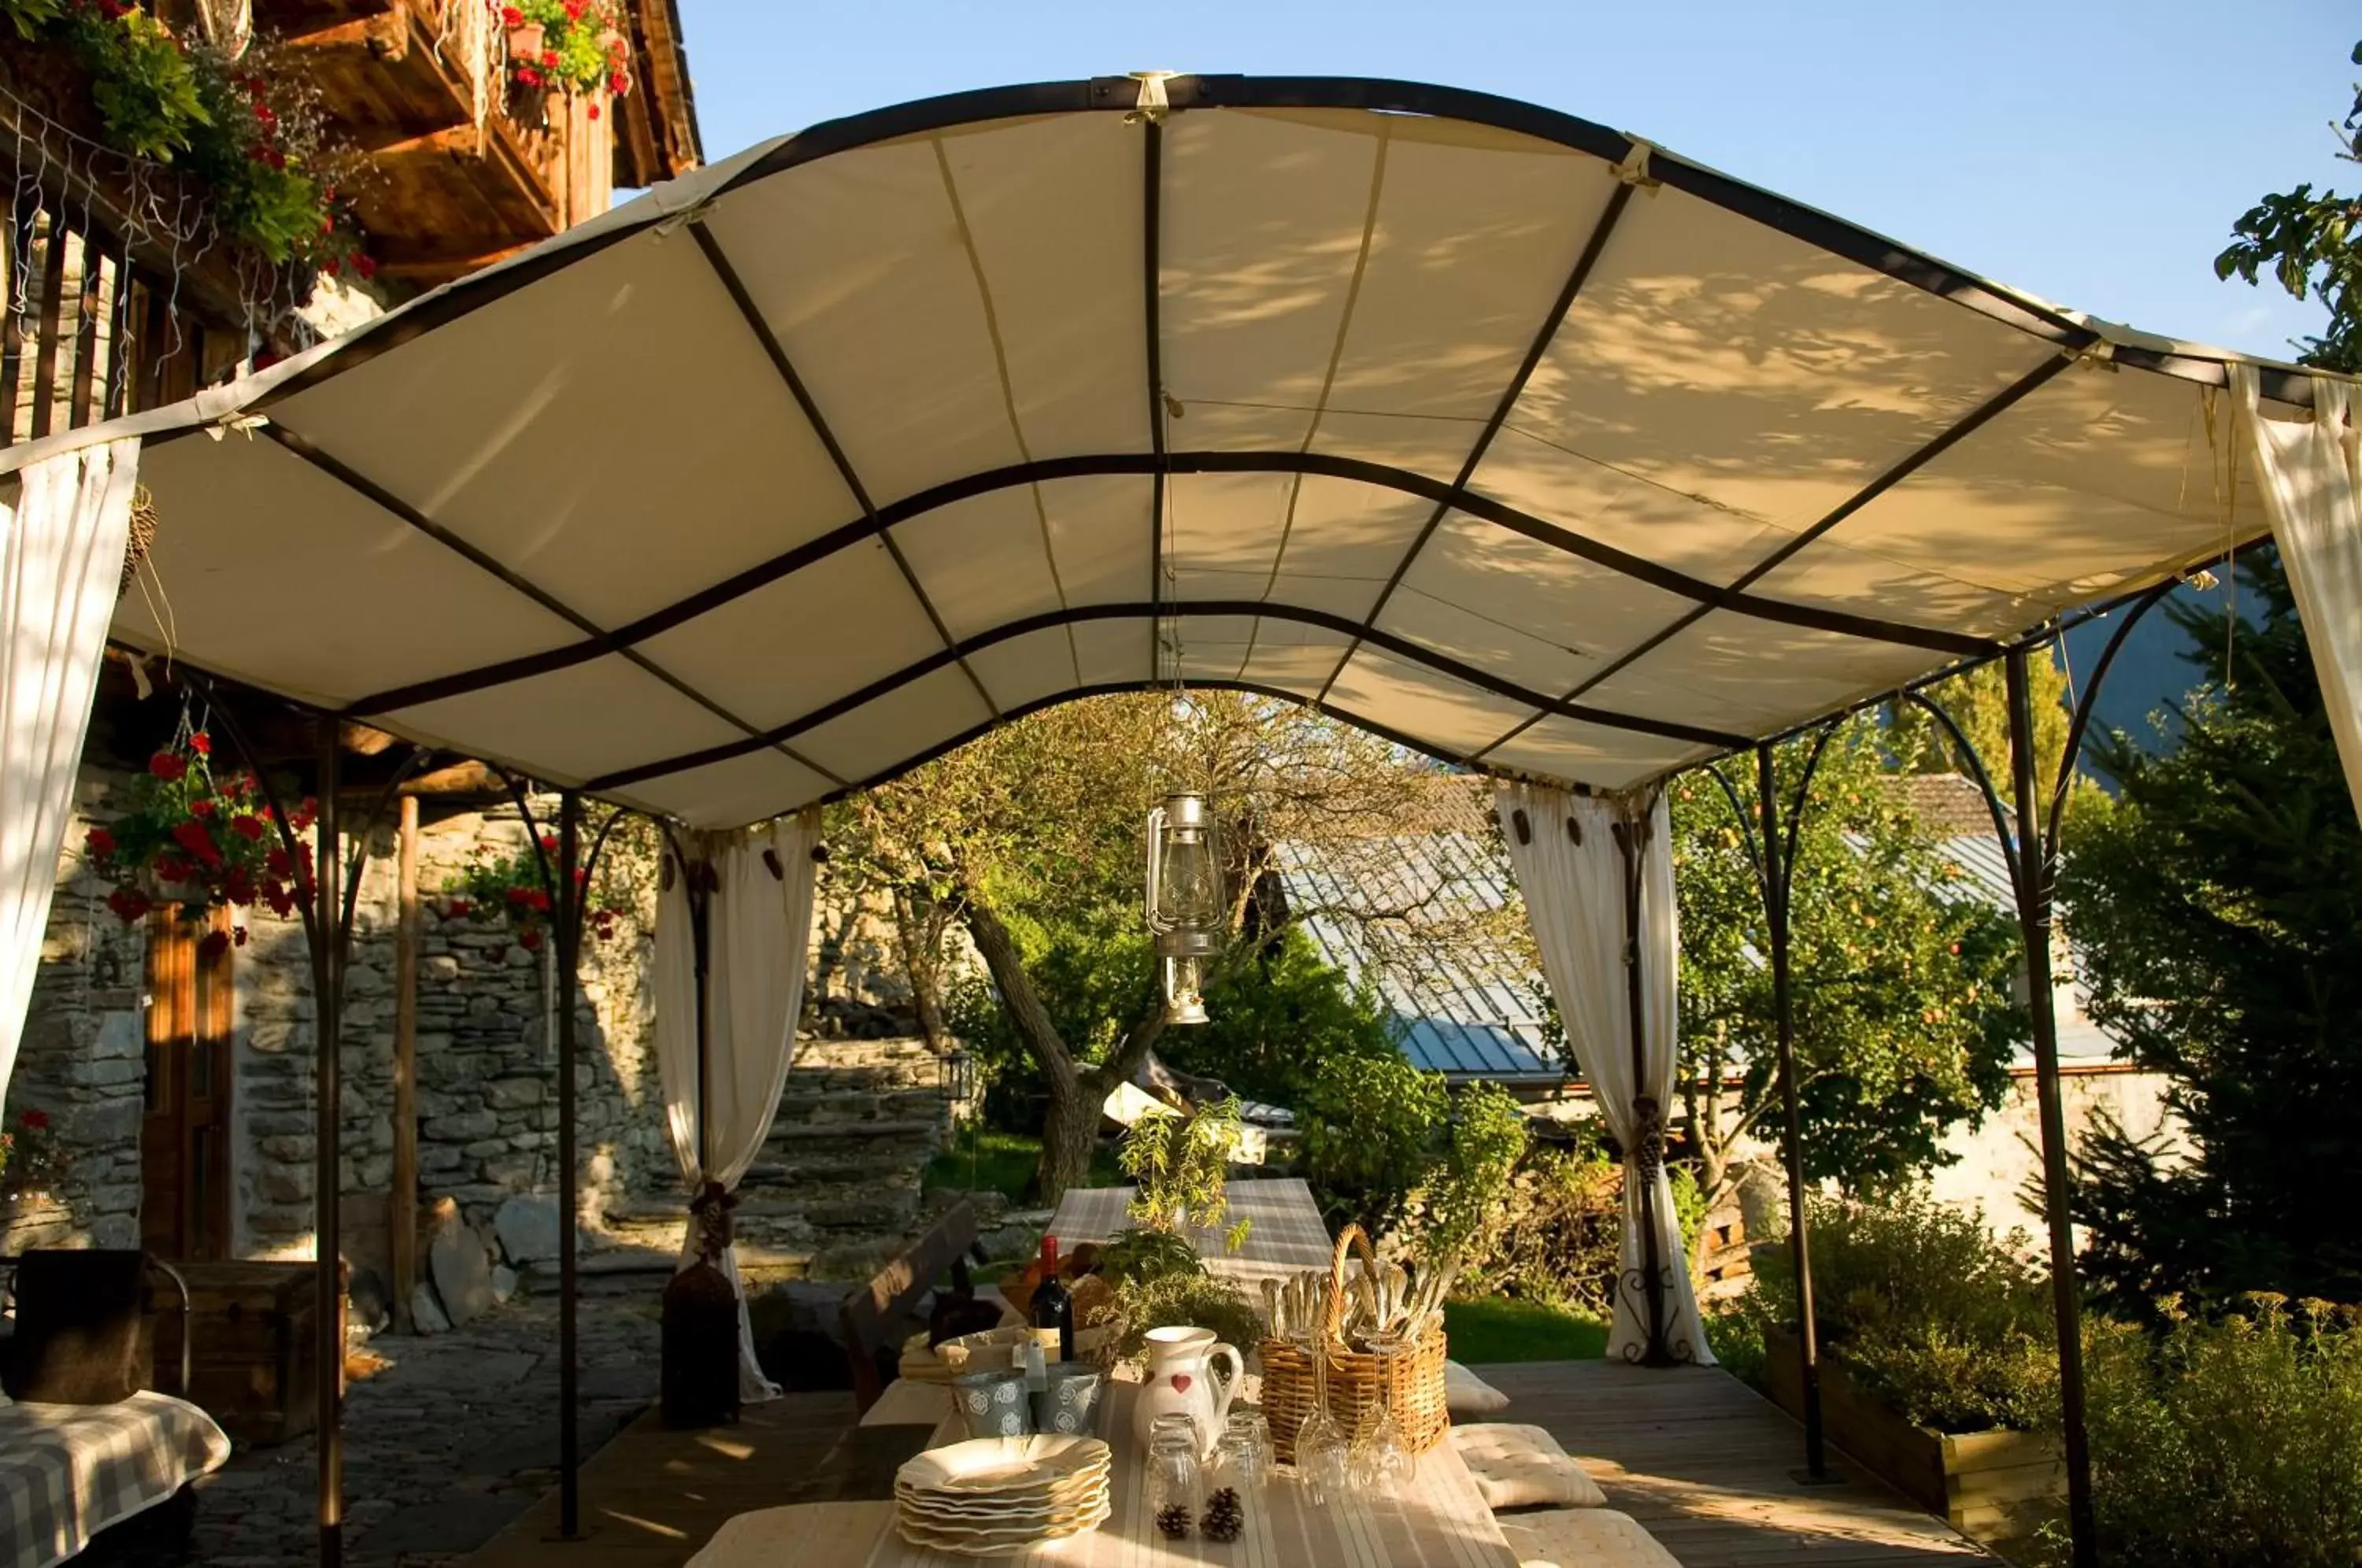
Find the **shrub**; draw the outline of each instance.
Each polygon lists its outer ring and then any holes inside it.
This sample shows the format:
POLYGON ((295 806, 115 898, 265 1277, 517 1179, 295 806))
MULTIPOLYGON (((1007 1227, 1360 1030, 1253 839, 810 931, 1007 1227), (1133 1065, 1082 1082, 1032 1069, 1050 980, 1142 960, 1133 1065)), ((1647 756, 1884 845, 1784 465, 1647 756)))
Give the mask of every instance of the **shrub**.
POLYGON ((1418 1253, 1424 1263, 1457 1258, 1462 1264, 1493 1251, 1507 1220, 1505 1201, 1528 1145, 1525 1113, 1514 1096, 1496 1084, 1477 1084, 1459 1093, 1445 1151, 1409 1207, 1418 1253))
MULTIPOLYGON (((2047 1276, 1992 1242, 1980 1217, 1946 1209, 1922 1194, 1901 1193, 1875 1207, 1824 1198, 1809 1202, 1816 1320, 1825 1352, 1908 1420, 1951 1433, 2002 1427, 2041 1430, 2056 1423, 2058 1374, 2047 1276)), ((1798 1321, 1794 1275, 1786 1250, 1767 1248, 1739 1310, 1754 1321, 1733 1337, 1775 1326, 1788 1330, 1798 1321)))
MULTIPOLYGON (((2124 1325, 2095 1320, 2087 1331, 2088 1419, 2103 1560, 2161 1568, 2344 1568, 2362 1560, 2362 1330, 2352 1312, 2309 1301, 2291 1313, 2283 1297, 2263 1296, 2213 1323, 2175 1315, 2155 1337, 2124 1325)), ((2067 1561, 2061 1531, 2047 1540, 2058 1562, 2067 1561)))
POLYGON ((1374 1237, 1391 1229, 1402 1216, 1408 1195, 1422 1183, 1434 1160, 1437 1139, 1450 1114, 1450 1100, 1442 1075, 1419 1071, 1396 1053, 1382 1056, 1319 1062, 1307 1099, 1297 1107, 1308 1178, 1332 1221, 1351 1219, 1374 1237))
POLYGON ((1213 1330, 1218 1339, 1248 1353, 1262 1337, 1264 1321, 1254 1307, 1236 1286, 1209 1273, 1190 1244, 1168 1231, 1131 1228, 1112 1237, 1099 1253, 1099 1267, 1112 1292, 1078 1327, 1109 1327, 1116 1332, 1111 1355, 1118 1360, 1133 1360, 1144 1353, 1146 1331, 1158 1326, 1186 1324, 1213 1330))
POLYGON ((1528 1152, 1501 1198, 1499 1220, 1487 1246, 1469 1253, 1458 1289, 1463 1297, 1505 1296, 1605 1316, 1612 1302, 1621 1210, 1621 1169, 1594 1145, 1572 1150, 1537 1146, 1528 1152))
MULTIPOLYGON (((1153 1231, 1176 1231, 1186 1225, 1210 1229, 1221 1225, 1228 1213, 1226 1181, 1230 1163, 1242 1141, 1241 1103, 1234 1096, 1186 1115, 1146 1115, 1131 1127, 1123 1139, 1119 1156, 1121 1170, 1136 1184, 1136 1195, 1129 1207, 1131 1218, 1153 1231)), ((1236 1251, 1245 1239, 1253 1221, 1242 1218, 1225 1236, 1230 1250, 1236 1251)))

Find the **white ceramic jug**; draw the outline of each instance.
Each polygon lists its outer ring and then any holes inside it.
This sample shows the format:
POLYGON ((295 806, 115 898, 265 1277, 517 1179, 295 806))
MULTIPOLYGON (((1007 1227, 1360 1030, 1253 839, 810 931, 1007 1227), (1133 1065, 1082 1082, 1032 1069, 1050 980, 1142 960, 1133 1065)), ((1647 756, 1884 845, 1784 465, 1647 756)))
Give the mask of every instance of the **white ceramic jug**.
POLYGON ((1243 1360, 1234 1346, 1216 1341, 1213 1331, 1203 1328, 1176 1326, 1150 1330, 1145 1336, 1150 1360, 1146 1381, 1136 1401, 1135 1437, 1144 1452, 1157 1417, 1171 1412, 1187 1413, 1195 1423, 1200 1458, 1209 1454, 1223 1430, 1229 1408, 1243 1370, 1243 1360), (1228 1377, 1217 1386, 1211 1364, 1225 1357, 1229 1364, 1228 1377))

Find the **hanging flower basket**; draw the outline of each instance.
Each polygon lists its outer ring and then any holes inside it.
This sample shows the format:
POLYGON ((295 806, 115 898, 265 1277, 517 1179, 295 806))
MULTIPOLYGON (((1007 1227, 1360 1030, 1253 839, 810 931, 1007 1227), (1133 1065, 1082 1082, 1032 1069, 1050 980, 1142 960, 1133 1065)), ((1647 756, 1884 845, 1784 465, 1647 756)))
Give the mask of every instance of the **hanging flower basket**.
MULTIPOLYGON (((106 905, 128 927, 160 907, 198 911, 216 906, 267 907, 283 918, 295 913, 298 899, 309 896, 314 869, 311 845, 299 842, 290 852, 275 814, 253 777, 241 773, 217 777, 211 765, 212 740, 205 731, 194 728, 152 756, 134 790, 132 809, 88 834, 86 846, 93 869, 115 885, 106 905)), ((233 941, 243 946, 248 932, 239 924, 230 932, 210 932, 200 944, 210 956, 233 941)), ((287 822, 293 834, 307 832, 316 814, 316 802, 307 798, 287 822)))
POLYGON ((620 96, 631 90, 629 43, 615 0, 513 0, 500 6, 500 19, 507 30, 509 73, 512 85, 527 96, 546 91, 570 95, 592 95, 603 91, 620 96))
POLYGON ((36 1107, 23 1110, 15 1127, 0 1131, 0 1195, 11 1198, 38 1198, 62 1176, 68 1165, 53 1129, 50 1113, 36 1107))
MULTIPOLYGON (((505 928, 518 945, 530 953, 541 951, 550 938, 556 904, 544 882, 541 858, 527 849, 505 856, 480 845, 464 870, 443 886, 441 912, 446 920, 465 920, 479 925, 505 928)), ((590 891, 586 868, 578 867, 575 874, 585 900, 584 934, 602 941, 614 936, 624 907, 590 891)), ((544 834, 539 841, 543 854, 554 858, 559 846, 555 834, 544 834)))

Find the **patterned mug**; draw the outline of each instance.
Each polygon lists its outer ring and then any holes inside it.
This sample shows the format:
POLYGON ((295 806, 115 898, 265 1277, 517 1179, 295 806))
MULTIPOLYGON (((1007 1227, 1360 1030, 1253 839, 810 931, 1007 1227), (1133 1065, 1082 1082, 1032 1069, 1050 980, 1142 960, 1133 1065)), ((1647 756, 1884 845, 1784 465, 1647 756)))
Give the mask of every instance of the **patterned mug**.
POLYGON ((1092 1431, 1104 1383, 1104 1374, 1095 1365, 1079 1362, 1059 1362, 1046 1367, 1044 1389, 1032 1395, 1034 1430, 1043 1434, 1085 1435, 1092 1431))
POLYGON ((1018 1369, 1002 1369, 968 1374, 953 1379, 955 1403, 970 1438, 1007 1438, 1029 1435, 1032 1430, 1027 1395, 1025 1372, 1018 1369))

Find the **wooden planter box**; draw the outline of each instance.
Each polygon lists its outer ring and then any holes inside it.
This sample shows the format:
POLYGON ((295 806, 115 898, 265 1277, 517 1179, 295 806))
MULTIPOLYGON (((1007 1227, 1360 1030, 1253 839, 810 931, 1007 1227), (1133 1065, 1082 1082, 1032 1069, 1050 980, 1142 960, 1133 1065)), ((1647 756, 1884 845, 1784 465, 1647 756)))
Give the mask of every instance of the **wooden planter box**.
MULTIPOLYGON (((315 1430, 320 1372, 316 1328, 317 1269, 312 1263, 216 1262, 175 1264, 189 1286, 193 1346, 190 1399, 205 1410, 239 1443, 263 1445, 279 1443, 315 1430)), ((177 1376, 180 1332, 178 1312, 160 1311, 155 1354, 159 1376, 167 1386, 177 1376)))
MULTIPOLYGON (((2006 1429, 1948 1435, 1907 1421, 1849 1377, 1842 1363, 1824 1353, 1820 1363, 1821 1401, 1827 1441, 1913 1501, 1970 1538, 1984 1542, 2021 1540, 2064 1509, 2065 1472, 2058 1447, 2045 1436, 2006 1429)), ((1793 1336, 1777 1330, 1766 1332, 1765 1384, 1773 1400, 1801 1420, 1804 1411, 1798 1343, 1793 1336)))

